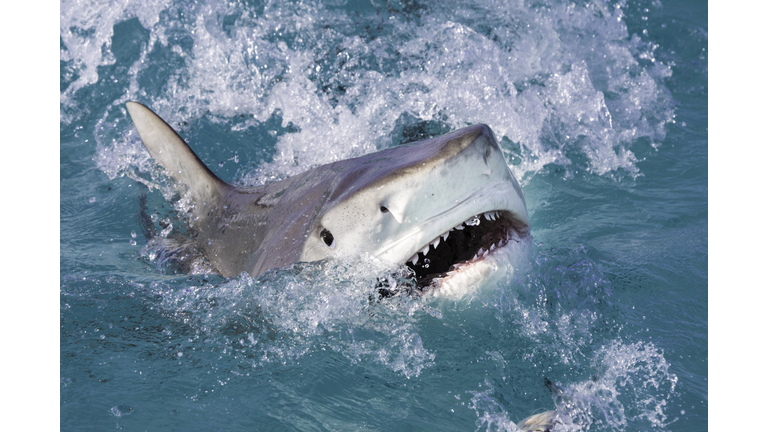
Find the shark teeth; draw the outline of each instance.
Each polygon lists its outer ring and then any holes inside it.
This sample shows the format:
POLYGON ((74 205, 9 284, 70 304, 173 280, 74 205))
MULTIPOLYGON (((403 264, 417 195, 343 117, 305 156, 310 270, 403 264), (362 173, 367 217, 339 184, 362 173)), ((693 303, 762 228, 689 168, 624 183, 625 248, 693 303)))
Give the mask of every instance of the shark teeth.
POLYGON ((497 252, 511 241, 518 241, 514 230, 502 215, 503 211, 489 211, 476 214, 444 232, 427 243, 414 253, 406 262, 412 269, 417 278, 428 276, 432 277, 431 287, 439 285, 445 278, 449 278, 456 273, 471 267, 476 263, 497 252), (451 264, 446 262, 446 256, 458 257, 444 251, 440 252, 444 246, 450 249, 459 245, 464 248, 460 253, 463 257, 457 262, 451 264), (480 246, 475 238, 477 235, 493 237, 503 235, 502 239, 497 238, 492 241, 480 246), (470 251, 465 247, 471 242, 477 248, 473 257, 469 258, 470 251), (502 226, 493 223, 483 227, 479 227, 484 221, 502 221, 502 226), (454 236, 459 236, 453 243, 448 241, 450 234, 453 230, 458 230, 454 236), (458 232, 469 227, 472 229, 469 236, 458 232), (440 245, 447 242, 450 246, 440 245), (427 258, 430 253, 434 255, 427 258), (434 251, 430 252, 433 247, 434 251))
MULTIPOLYGON (((405 262, 410 262, 415 265, 418 260, 418 254, 428 255, 430 245, 437 249, 442 237, 442 241, 446 241, 451 231, 458 230, 464 230, 468 226, 476 226, 480 224, 483 217, 487 220, 491 221, 495 221, 501 217, 500 212, 498 211, 489 211, 471 217, 451 228, 434 239, 405 262)), ((501 241, 499 241, 498 245, 492 245, 489 251, 493 251, 496 247, 501 247, 501 241)))
MULTIPOLYGON (((459 224, 453 227, 445 233, 441 235, 445 239, 450 231, 457 230, 463 230, 465 227, 465 225, 470 226, 476 226, 480 224, 481 220, 481 215, 477 215, 471 217, 459 224)), ((482 216, 487 220, 495 221, 500 217, 500 213, 497 211, 493 211, 482 213, 482 216)))

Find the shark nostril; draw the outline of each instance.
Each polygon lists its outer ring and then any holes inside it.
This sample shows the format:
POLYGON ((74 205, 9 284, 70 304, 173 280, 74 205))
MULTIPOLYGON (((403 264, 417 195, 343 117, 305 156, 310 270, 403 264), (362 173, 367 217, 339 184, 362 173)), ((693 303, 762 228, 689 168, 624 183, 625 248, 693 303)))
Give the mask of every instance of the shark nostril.
POLYGON ((388 213, 389 211, 386 207, 382 206, 381 205, 380 210, 383 213, 388 213))
POLYGON ((492 153, 492 149, 489 145, 486 149, 484 154, 483 155, 483 159, 486 165, 489 166, 490 166, 489 159, 491 157, 492 153))

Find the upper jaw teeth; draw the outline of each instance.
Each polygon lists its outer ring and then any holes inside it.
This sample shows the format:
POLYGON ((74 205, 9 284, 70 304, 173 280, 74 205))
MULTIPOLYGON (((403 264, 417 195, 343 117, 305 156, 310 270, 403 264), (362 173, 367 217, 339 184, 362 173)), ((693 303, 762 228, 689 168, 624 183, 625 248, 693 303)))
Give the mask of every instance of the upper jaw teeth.
MULTIPOLYGON (((441 240, 446 241, 451 231, 456 230, 463 230, 466 224, 468 226, 478 226, 481 222, 481 215, 475 215, 455 226, 437 237, 408 259, 406 262, 411 262, 414 266, 418 261, 418 254, 420 253, 426 256, 430 249, 430 244, 436 249, 441 240)), ((500 216, 499 211, 490 211, 482 213, 482 217, 485 217, 486 220, 497 220, 500 216)), ((499 248, 501 244, 499 241, 499 248)), ((493 247, 489 250, 492 251, 493 247)), ((490 251, 486 251, 487 254, 490 251)))

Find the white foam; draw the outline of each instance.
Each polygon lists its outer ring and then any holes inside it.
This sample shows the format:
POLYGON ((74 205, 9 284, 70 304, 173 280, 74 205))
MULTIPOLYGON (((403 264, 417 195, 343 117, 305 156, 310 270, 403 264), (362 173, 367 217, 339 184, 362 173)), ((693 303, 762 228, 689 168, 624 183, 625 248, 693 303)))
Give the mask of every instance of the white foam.
MULTIPOLYGON (((554 430, 563 431, 581 431, 593 428, 612 430, 632 430, 638 423, 648 423, 657 428, 665 428, 675 420, 670 420, 663 410, 674 395, 678 377, 669 372, 670 365, 659 350, 653 344, 639 342, 628 345, 619 341, 613 341, 597 351, 591 361, 592 378, 562 387, 562 393, 554 397, 556 404, 556 413, 560 422, 554 430)), ((506 410, 498 401, 494 393, 499 386, 486 378, 484 385, 487 389, 482 391, 468 390, 472 397, 469 407, 476 412, 478 429, 519 431, 515 422, 510 419, 506 410)), ((503 358, 493 360, 504 362, 503 358)))
MULTIPOLYGON (((137 18, 145 28, 152 28, 158 23, 160 13, 171 4, 172 0, 122 0, 117 2, 98 0, 61 0, 60 5, 60 37, 64 47, 60 52, 60 61, 71 62, 67 70, 67 74, 77 74, 78 78, 69 84, 60 97, 61 104, 70 108, 81 109, 85 107, 76 107, 77 102, 73 100, 74 94, 82 88, 96 83, 105 77, 100 77, 97 67, 115 64, 115 58, 111 51, 113 31, 115 25, 128 19, 137 18)), ((61 121, 68 123, 73 120, 73 116, 67 115, 62 111, 61 121)))
POLYGON ((431 365, 435 355, 423 346, 415 313, 425 311, 439 317, 439 312, 425 306, 417 299, 404 296, 397 302, 378 302, 378 293, 375 288, 377 277, 393 273, 395 268, 371 258, 362 257, 352 262, 338 261, 297 265, 288 271, 269 272, 256 279, 243 274, 220 285, 176 291, 159 288, 155 294, 161 295, 163 308, 178 317, 214 343, 222 345, 221 350, 231 349, 232 341, 221 335, 223 329, 238 321, 244 336, 235 348, 247 350, 259 366, 274 361, 284 362, 296 360, 313 351, 331 349, 342 354, 351 362, 375 362, 407 377, 419 376, 423 369, 431 365))
POLYGON ((569 386, 565 390, 568 407, 558 407, 571 417, 599 427, 605 427, 615 430, 624 430, 634 422, 650 423, 655 428, 666 428, 671 422, 664 410, 668 402, 675 394, 678 377, 669 371, 670 365, 664 357, 663 352, 649 342, 639 342, 628 344, 617 341, 613 341, 597 351, 591 362, 592 367, 596 372, 592 378, 569 386))
MULTIPOLYGON (((655 45, 629 33, 623 19, 624 2, 553 3, 538 8, 516 1, 450 2, 422 10, 419 15, 377 14, 348 15, 344 10, 310 2, 294 3, 273 2, 262 7, 220 0, 192 3, 167 0, 75 1, 61 2, 61 60, 68 64, 65 69, 80 76, 61 91, 61 123, 66 127, 84 112, 99 120, 96 128, 81 133, 95 135, 99 144, 96 158, 99 168, 111 177, 129 175, 156 183, 147 158, 121 106, 127 100, 139 98, 172 124, 206 116, 224 119, 244 115, 255 128, 278 114, 285 128, 292 124, 297 131, 278 135, 273 162, 260 164, 246 179, 253 185, 296 174, 314 166, 375 151, 400 139, 392 136, 403 117, 436 122, 453 129, 472 123, 488 123, 509 154, 513 151, 509 141, 519 146, 520 164, 511 167, 523 183, 552 162, 574 171, 582 169, 604 176, 619 172, 640 173, 630 145, 642 137, 657 145, 665 137, 665 126, 673 117, 672 104, 663 83, 671 69, 654 58, 655 45), (123 93, 104 103, 78 97, 78 92, 112 78, 99 75, 99 67, 117 63, 110 49, 114 25, 136 16, 150 37, 133 63, 121 65, 130 81, 123 93), (167 66, 170 58, 178 65, 166 81, 156 82, 156 69, 167 66), (586 154, 586 163, 571 160, 571 151, 586 154)), ((431 360, 413 327, 390 328, 392 348, 383 342, 370 346, 339 336, 345 331, 373 328, 358 297, 347 294, 353 277, 336 279, 327 274, 317 282, 281 271, 278 284, 263 283, 258 290, 245 278, 228 282, 227 288, 241 288, 258 299, 279 330, 308 338, 335 331, 332 345, 351 359, 373 356, 391 368, 416 376, 431 360)), ((519 308, 523 330, 531 339, 560 327, 555 340, 570 360, 588 338, 594 316, 562 312, 551 326, 543 308, 519 308)), ((308 346, 299 344, 292 347, 272 345, 272 349, 302 353, 308 346)))
POLYGON ((153 107, 174 118, 197 117, 210 114, 224 118, 245 114, 262 123, 279 111, 285 126, 292 124, 300 131, 279 135, 274 162, 260 166, 248 179, 257 184, 272 176, 285 177, 317 165, 370 152, 390 144, 398 120, 404 112, 422 121, 436 120, 455 128, 471 123, 488 123, 500 139, 504 137, 521 146, 522 163, 513 169, 524 181, 550 162, 569 167, 569 150, 586 153, 588 166, 575 167, 603 175, 623 170, 635 175, 639 173, 630 144, 643 136, 656 145, 665 137, 664 125, 673 118, 672 104, 662 82, 671 70, 654 58, 655 45, 628 34, 623 19, 623 2, 610 6, 595 2, 582 5, 567 3, 540 9, 516 2, 460 2, 423 11, 418 23, 397 14, 386 20, 377 15, 349 18, 341 8, 328 9, 318 4, 268 4, 263 10, 235 3, 209 1, 186 13, 194 19, 159 19, 162 10, 176 10, 174 2, 126 1, 108 7, 96 1, 62 2, 62 60, 72 62, 81 76, 61 93, 62 105, 75 104, 74 92, 99 80, 97 67, 115 62, 110 50, 113 25, 136 15, 151 34, 143 57, 131 65, 134 76, 125 98, 151 98, 153 107), (172 51, 184 67, 158 88, 145 89, 139 83, 151 50, 172 51), (355 21, 384 28, 371 40, 355 21), (171 33, 191 38, 191 45, 174 44, 171 33), (230 29, 223 26, 224 15, 238 17, 230 29))

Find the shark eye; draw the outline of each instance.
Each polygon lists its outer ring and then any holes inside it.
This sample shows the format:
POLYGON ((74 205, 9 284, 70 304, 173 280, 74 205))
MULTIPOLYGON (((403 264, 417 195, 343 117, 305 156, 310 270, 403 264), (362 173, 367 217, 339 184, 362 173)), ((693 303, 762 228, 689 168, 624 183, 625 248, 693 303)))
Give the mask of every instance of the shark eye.
POLYGON ((333 235, 327 229, 323 229, 320 234, 321 237, 323 241, 328 247, 333 248, 335 245, 335 241, 333 235))
POLYGON ((389 211, 386 207, 382 206, 381 205, 380 210, 383 213, 388 213, 389 211))

